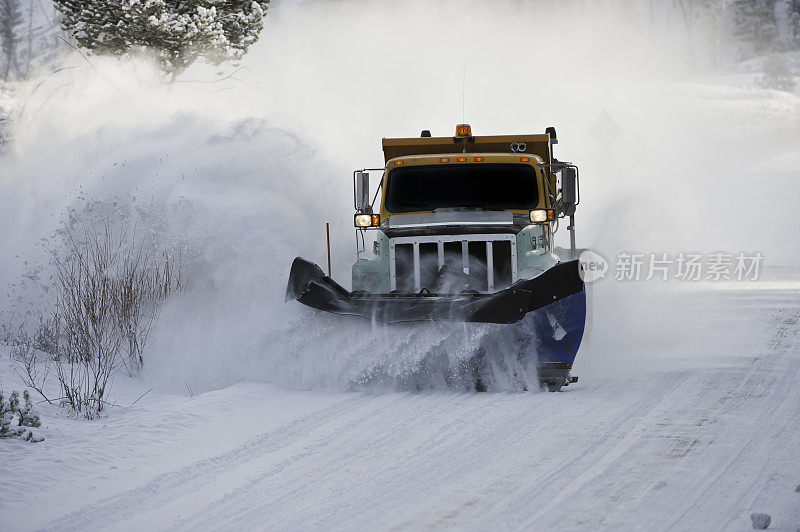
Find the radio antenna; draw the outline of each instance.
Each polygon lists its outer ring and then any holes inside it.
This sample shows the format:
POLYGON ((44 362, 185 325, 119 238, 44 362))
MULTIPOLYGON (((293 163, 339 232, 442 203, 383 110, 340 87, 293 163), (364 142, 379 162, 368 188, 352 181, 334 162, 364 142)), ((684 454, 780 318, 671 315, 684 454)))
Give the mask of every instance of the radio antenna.
POLYGON ((465 63, 463 66, 462 89, 462 123, 466 122, 465 121, 465 94, 466 74, 467 66, 465 63))

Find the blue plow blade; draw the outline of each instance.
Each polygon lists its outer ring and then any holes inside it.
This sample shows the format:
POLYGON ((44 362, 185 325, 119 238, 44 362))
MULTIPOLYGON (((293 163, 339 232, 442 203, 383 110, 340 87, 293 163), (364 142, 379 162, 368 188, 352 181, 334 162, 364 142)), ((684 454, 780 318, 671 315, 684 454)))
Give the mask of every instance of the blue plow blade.
POLYGON ((574 294, 529 313, 524 321, 529 321, 532 334, 538 341, 538 367, 540 380, 550 388, 558 389, 562 385, 570 383, 569 375, 583 337, 586 321, 586 291, 582 290, 574 294))

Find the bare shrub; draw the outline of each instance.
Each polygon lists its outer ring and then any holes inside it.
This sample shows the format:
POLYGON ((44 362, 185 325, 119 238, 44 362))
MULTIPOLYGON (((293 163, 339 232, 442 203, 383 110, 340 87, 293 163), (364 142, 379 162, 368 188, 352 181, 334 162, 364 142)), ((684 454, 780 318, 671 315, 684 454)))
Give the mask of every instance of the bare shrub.
POLYGON ((176 274, 173 274, 172 260, 166 252, 157 260, 150 254, 140 248, 123 253, 120 262, 119 276, 115 288, 118 294, 115 311, 117 321, 125 343, 124 348, 125 354, 124 361, 130 373, 137 371, 144 365, 143 349, 156 322, 158 313, 158 304, 172 292, 181 290, 183 285, 179 267, 176 274))
POLYGON ((44 394, 44 385, 49 373, 50 365, 50 360, 47 356, 41 357, 37 354, 36 343, 36 339, 29 337, 21 328, 11 342, 11 357, 15 367, 15 371, 24 384, 38 393, 49 403, 51 403, 50 399, 44 394))
POLYGON ((39 393, 45 400, 67 406, 77 415, 93 419, 109 404, 109 391, 114 375, 122 369, 132 376, 139 372, 145 362, 144 353, 149 338, 157 322, 160 306, 166 297, 185 288, 184 271, 196 256, 189 244, 170 232, 160 209, 116 197, 108 200, 87 202, 83 209, 70 209, 59 227, 42 245, 50 258, 49 267, 34 263, 35 272, 25 277, 42 290, 39 298, 17 296, 21 307, 11 314, 12 321, 0 324, 2 339, 11 343, 15 371, 28 387, 39 393), (55 375, 59 391, 43 386, 48 375, 55 375), (38 325, 30 326, 31 316, 38 317, 38 325), (137 234, 136 226, 142 226, 144 230, 137 234), (21 306, 30 300, 30 308, 21 306))
POLYGON ((114 374, 124 367, 132 374, 140 369, 144 361, 142 352, 157 319, 158 303, 171 293, 181 289, 183 285, 180 274, 174 276, 174 262, 167 252, 156 256, 127 231, 115 232, 113 225, 107 218, 100 229, 84 226, 80 235, 68 228, 66 232, 66 256, 53 252, 56 269, 57 299, 52 323, 56 332, 39 336, 48 339, 55 339, 58 362, 55 366, 62 394, 61 401, 78 414, 91 419, 101 412, 107 404, 109 385, 114 374))
POLYGON ((54 313, 48 318, 40 317, 39 324, 34 334, 32 341, 32 346, 34 349, 54 356, 57 355, 59 328, 59 319, 58 315, 54 313))
POLYGON ((58 291, 56 313, 64 327, 64 335, 59 342, 58 354, 60 363, 55 365, 63 396, 62 400, 77 413, 92 418, 104 408, 109 380, 122 364, 119 354, 124 339, 120 331, 115 311, 118 306, 114 275, 117 257, 117 248, 113 245, 108 227, 102 237, 87 230, 81 246, 73 238, 67 259, 62 260, 56 256, 58 291))
POLYGON ((792 92, 796 86, 790 66, 782 55, 774 53, 764 58, 763 75, 756 79, 756 84, 761 88, 792 92))
POLYGON ((108 404, 109 388, 114 375, 123 367, 132 375, 139 371, 144 363, 143 352, 150 334, 157 321, 159 305, 168 295, 184 288, 179 259, 175 260, 171 254, 145 244, 145 239, 137 239, 135 232, 120 230, 106 217, 98 229, 83 223, 79 229, 67 223, 63 229, 61 246, 50 249, 55 269, 56 296, 51 315, 47 318, 41 318, 34 334, 30 336, 21 329, 12 340, 12 354, 17 373, 27 386, 35 390, 48 402, 58 401, 80 415, 90 419, 96 417, 108 404), (43 383, 53 367, 61 390, 60 397, 52 399, 45 395, 43 383))

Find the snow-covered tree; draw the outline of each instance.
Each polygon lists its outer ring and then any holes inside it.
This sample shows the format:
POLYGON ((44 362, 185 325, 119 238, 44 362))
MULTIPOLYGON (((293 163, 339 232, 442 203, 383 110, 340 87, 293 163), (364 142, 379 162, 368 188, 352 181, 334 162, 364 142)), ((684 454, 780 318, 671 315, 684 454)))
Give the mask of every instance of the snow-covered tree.
POLYGON ((3 63, 2 64, 2 78, 7 81, 11 75, 18 75, 21 69, 19 62, 17 47, 20 36, 20 30, 23 20, 22 7, 19 0, 0 0, 0 39, 3 63))
POLYGON ((756 83, 763 88, 792 92, 795 87, 795 82, 790 67, 782 55, 778 54, 771 54, 764 59, 764 75, 756 79, 756 83))
POLYGON ((0 0, 0 78, 6 81, 16 79, 26 79, 34 67, 41 66, 52 60, 58 49, 58 33, 60 33, 54 10, 43 2, 34 2, 30 0, 0 0))
POLYGON ((734 35, 736 39, 750 43, 755 53, 776 51, 780 52, 800 47, 800 0, 735 0, 726 6, 729 11, 733 23, 734 35))
POLYGON ((754 52, 761 52, 771 49, 777 37, 777 23, 775 17, 775 0, 734 0, 731 4, 732 15, 734 26, 734 38, 749 43, 754 46, 754 52))
POLYGON ((34 435, 34 433, 26 427, 41 427, 41 422, 38 413, 34 411, 29 393, 24 390, 25 408, 20 410, 19 399, 19 393, 15 390, 11 395, 7 404, 4 401, 2 392, 0 392, 0 439, 13 438, 17 438, 24 439, 29 442, 36 443, 44 441, 43 437, 34 435))
POLYGON ((269 0, 111 0, 100 2, 89 0, 54 0, 55 5, 62 15, 62 27, 69 32, 79 45, 94 53, 121 56, 140 49, 146 49, 155 54, 163 69, 174 77, 179 74, 197 59, 216 64, 229 60, 238 60, 258 38, 263 26, 263 21, 269 0))

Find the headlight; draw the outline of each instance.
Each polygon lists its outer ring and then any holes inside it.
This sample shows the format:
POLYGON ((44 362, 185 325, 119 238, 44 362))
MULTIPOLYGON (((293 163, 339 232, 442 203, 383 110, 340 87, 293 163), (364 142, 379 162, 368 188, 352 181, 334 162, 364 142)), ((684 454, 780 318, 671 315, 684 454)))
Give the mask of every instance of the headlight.
POLYGON ((377 214, 356 214, 354 218, 354 223, 355 227, 360 228, 364 228, 375 227, 379 226, 380 220, 380 216, 377 214))
POLYGON ((542 223, 555 220, 555 209, 539 209, 535 210, 530 210, 530 218, 531 222, 536 223, 542 223))

